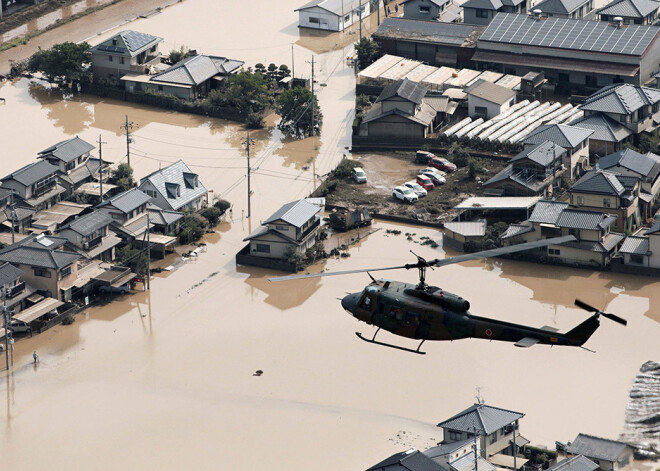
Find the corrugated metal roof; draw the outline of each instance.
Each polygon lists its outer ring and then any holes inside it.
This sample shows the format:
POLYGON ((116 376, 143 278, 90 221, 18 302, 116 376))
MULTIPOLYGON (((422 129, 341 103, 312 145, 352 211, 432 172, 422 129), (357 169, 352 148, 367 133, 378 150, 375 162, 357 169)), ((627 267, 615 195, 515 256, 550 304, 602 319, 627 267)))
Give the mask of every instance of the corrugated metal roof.
POLYGON ((112 218, 110 216, 103 212, 97 210, 86 215, 77 218, 67 225, 58 230, 58 233, 66 229, 70 229, 79 234, 84 236, 89 235, 105 226, 107 226, 112 222, 112 218))
POLYGON ((593 462, 584 456, 578 455, 561 461, 546 470, 549 471, 594 471, 599 469, 599 465, 593 462))
POLYGON ((571 123, 571 125, 594 131, 594 132, 589 139, 616 143, 620 142, 629 137, 633 132, 605 115, 599 114, 593 114, 588 116, 585 116, 571 123))
POLYGON ((44 158, 51 156, 55 157, 67 163, 74 160, 95 148, 94 146, 76 136, 76 137, 60 142, 38 153, 40 157, 44 158))
POLYGON ((1 288, 8 284, 13 282, 18 279, 23 275, 23 271, 14 266, 9 263, 4 263, 0 268, 0 288, 1 288))
POLYGON ((581 143, 590 137, 594 131, 570 125, 556 124, 544 125, 531 132, 522 142, 525 144, 539 144, 545 141, 550 141, 558 145, 567 149, 571 149, 575 148, 581 143))
POLYGON ((42 180, 52 175, 57 174, 59 168, 43 160, 41 160, 25 166, 2 179, 3 181, 12 179, 20 183, 25 186, 29 186, 42 180))
MULTIPOLYGON (((163 209, 168 209, 177 210, 202 196, 208 192, 208 191, 199 179, 198 175, 192 172, 182 159, 141 179, 139 188, 143 187, 148 180, 153 185, 166 201, 169 207, 163 209), (178 192, 168 191, 168 185, 178 185, 178 192)), ((154 200, 153 203, 157 204, 159 200, 154 200)))
POLYGON ((617 175, 611 172, 600 169, 595 169, 588 172, 579 179, 573 186, 569 188, 569 192, 576 192, 620 196, 624 193, 625 189, 617 177, 617 175))
POLYGON ((543 0, 543 1, 535 5, 533 9, 540 9, 544 13, 549 13, 570 14, 577 10, 581 6, 585 5, 589 0, 543 0))
POLYGON ((498 13, 493 19, 479 39, 479 44, 487 42, 510 44, 519 44, 524 46, 545 47, 556 49, 578 50, 588 52, 641 56, 654 40, 660 32, 660 28, 654 26, 638 25, 628 25, 624 28, 619 28, 602 21, 594 21, 555 17, 551 17, 539 20, 524 15, 512 13, 498 13))
POLYGON ((648 237, 632 236, 627 236, 624 240, 619 252, 622 253, 645 255, 649 252, 649 241, 648 237))
POLYGON ((544 200, 537 203, 528 221, 536 223, 552 224, 556 224, 557 221, 564 209, 568 208, 569 204, 565 202, 553 201, 546 201, 544 200))
POLYGON ((611 169, 615 172, 617 167, 623 167, 647 178, 651 172, 658 164, 655 160, 643 154, 637 152, 631 149, 624 149, 618 152, 601 157, 598 161, 598 166, 603 169, 611 169))
POLYGON ((582 105, 580 105, 580 109, 590 111, 597 111, 605 113, 624 114, 630 114, 644 106, 652 105, 656 103, 660 102, 660 90, 629 84, 614 84, 605 87, 588 97, 582 105))
POLYGON ((516 96, 516 92, 508 88, 500 86, 482 79, 480 79, 464 89, 465 93, 499 105, 506 103, 516 96))
POLYGON ((451 469, 459 471, 490 471, 497 469, 495 466, 479 456, 477 458, 477 469, 475 470, 474 463, 474 452, 469 452, 469 453, 450 463, 451 469))
POLYGON ((448 430, 455 430, 486 435, 514 422, 524 416, 524 414, 517 412, 494 407, 484 404, 476 404, 445 421, 438 424, 438 426, 448 430))
POLYGON ((540 197, 532 196, 534 197, 469 197, 454 207, 456 209, 466 210, 471 209, 526 209, 530 208, 539 202, 540 197))
POLYGON ((110 205, 127 214, 151 200, 151 198, 137 188, 133 188, 117 195, 116 195, 97 206, 102 207, 110 205))
POLYGON ((373 36, 378 37, 398 39, 410 39, 419 42, 425 42, 448 45, 459 46, 465 43, 472 43, 476 40, 476 36, 482 32, 485 28, 481 26, 433 21, 406 19, 404 18, 385 18, 373 36))
POLYGON ((554 160, 559 158, 566 153, 566 149, 550 141, 545 141, 535 146, 527 149, 518 154, 511 159, 510 162, 516 162, 525 159, 529 159, 542 166, 546 167, 552 164, 554 160))
POLYGON ((223 57, 201 55, 197 55, 186 58, 160 73, 153 75, 149 81, 171 83, 183 85, 198 85, 219 74, 226 74, 240 67, 245 62, 233 60, 229 60, 223 57), (227 69, 223 66, 227 63, 227 69))
POLYGON ((481 220, 477 221, 453 222, 444 223, 444 227, 449 230, 466 237, 479 237, 485 235, 487 225, 485 220, 481 220))
POLYGON ((595 12, 600 15, 604 15, 619 16, 631 18, 643 18, 659 9, 660 3, 653 0, 616 0, 595 12))
POLYGON ((302 227, 305 223, 315 216, 321 208, 303 199, 288 203, 283 206, 266 220, 261 224, 268 224, 280 220, 284 221, 298 228, 302 227))
POLYGON ((608 227, 616 221, 616 216, 608 215, 599 212, 591 211, 586 211, 574 209, 564 209, 558 218, 555 224, 559 227, 573 229, 596 230, 604 229, 608 227))
POLYGON ((628 445, 626 443, 597 437, 580 433, 572 443, 567 448, 567 452, 573 454, 580 454, 590 458, 609 461, 616 461, 621 455, 628 445))
POLYGON ((404 78, 386 86, 378 97, 376 103, 384 101, 396 96, 406 99, 418 105, 422 103, 422 101, 427 92, 427 88, 420 84, 412 81, 406 78, 404 78))

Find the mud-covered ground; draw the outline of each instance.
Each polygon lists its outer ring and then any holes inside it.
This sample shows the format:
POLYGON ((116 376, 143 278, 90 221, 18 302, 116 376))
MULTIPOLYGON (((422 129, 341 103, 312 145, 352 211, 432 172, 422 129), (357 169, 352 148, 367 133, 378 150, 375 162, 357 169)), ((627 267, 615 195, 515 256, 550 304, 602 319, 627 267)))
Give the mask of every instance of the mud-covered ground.
MULTIPOLYGON (((468 167, 460 168, 455 172, 446 175, 447 183, 429 192, 427 196, 420 199, 417 203, 411 204, 404 203, 392 197, 392 189, 406 181, 415 180, 418 170, 426 166, 414 163, 414 153, 373 154, 355 155, 367 174, 368 184, 358 184, 349 178, 339 180, 335 190, 326 194, 327 204, 350 207, 366 206, 373 212, 402 216, 411 216, 415 208, 425 208, 430 214, 430 218, 441 222, 453 219, 456 214, 452 208, 467 197, 482 195, 481 185, 477 179, 468 177, 468 167)), ((505 167, 507 162, 478 158, 474 158, 479 180, 486 181, 505 167)))

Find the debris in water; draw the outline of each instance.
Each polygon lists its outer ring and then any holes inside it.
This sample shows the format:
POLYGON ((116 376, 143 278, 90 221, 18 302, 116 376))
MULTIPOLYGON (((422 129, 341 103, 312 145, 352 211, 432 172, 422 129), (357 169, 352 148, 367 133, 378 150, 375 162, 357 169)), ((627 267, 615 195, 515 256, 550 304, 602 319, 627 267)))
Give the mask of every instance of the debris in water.
POLYGON ((263 372, 262 370, 256 370, 256 372, 252 375, 255 376, 260 376, 264 373, 263 372))

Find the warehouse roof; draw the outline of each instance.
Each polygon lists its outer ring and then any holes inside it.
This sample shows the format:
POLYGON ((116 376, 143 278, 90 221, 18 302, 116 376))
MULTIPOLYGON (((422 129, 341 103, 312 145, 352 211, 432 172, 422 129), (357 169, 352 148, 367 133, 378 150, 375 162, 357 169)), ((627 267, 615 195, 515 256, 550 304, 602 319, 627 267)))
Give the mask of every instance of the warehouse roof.
POLYGON ((498 13, 493 19, 479 39, 479 43, 492 42, 527 46, 574 50, 615 54, 641 56, 660 33, 660 27, 641 25, 628 25, 624 28, 619 28, 602 21, 593 21, 553 17, 545 18, 541 20, 515 13, 498 13))
POLYGON ((409 39, 414 41, 457 46, 466 45, 473 45, 485 28, 481 26, 433 21, 407 19, 401 18, 385 18, 373 36, 377 37, 399 39, 409 39))

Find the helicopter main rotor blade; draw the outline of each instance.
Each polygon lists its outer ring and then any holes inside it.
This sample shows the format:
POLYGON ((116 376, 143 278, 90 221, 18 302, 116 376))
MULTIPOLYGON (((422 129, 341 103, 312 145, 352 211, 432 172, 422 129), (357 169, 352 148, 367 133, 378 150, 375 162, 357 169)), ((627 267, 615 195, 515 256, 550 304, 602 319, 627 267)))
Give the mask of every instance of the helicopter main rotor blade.
POLYGON ((358 269, 352 270, 341 271, 333 272, 326 272, 315 274, 292 275, 270 278, 269 277, 269 281, 274 282, 285 281, 299 279, 313 278, 330 276, 351 274, 368 272, 390 270, 397 269, 410 268, 410 265, 403 265, 401 266, 397 266, 381 268, 358 269))
POLYGON ((614 314, 603 312, 588 304, 578 299, 576 299, 574 303, 577 306, 587 311, 597 313, 613 321, 625 326, 627 325, 627 320, 620 317, 614 314))
POLYGON ((599 312, 599 311, 596 307, 591 306, 584 302, 578 299, 575 299, 574 304, 579 307, 587 311, 592 312, 599 312))
POLYGON ((428 265, 434 267, 440 267, 465 261, 481 259, 528 250, 541 247, 569 242, 577 240, 573 235, 564 236, 546 239, 493 249, 442 259, 429 260, 428 265))

